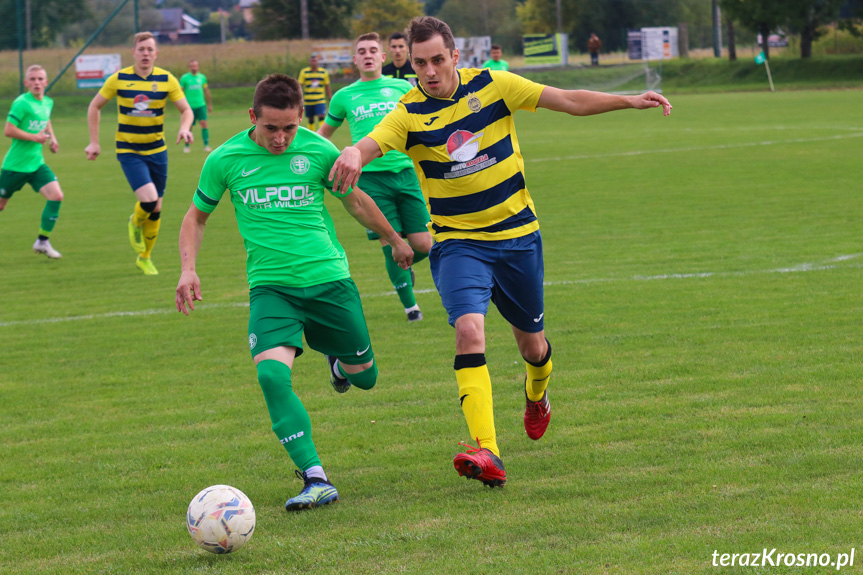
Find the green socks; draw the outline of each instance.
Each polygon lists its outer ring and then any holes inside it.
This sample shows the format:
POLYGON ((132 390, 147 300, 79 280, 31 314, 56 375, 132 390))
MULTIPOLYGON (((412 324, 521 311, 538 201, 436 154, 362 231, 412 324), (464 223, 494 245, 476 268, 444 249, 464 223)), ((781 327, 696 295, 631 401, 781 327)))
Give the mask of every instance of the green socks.
POLYGON ((274 360, 263 360, 257 364, 258 379, 269 411, 273 430, 294 463, 300 469, 307 469, 315 465, 321 465, 311 434, 311 422, 308 414, 300 400, 292 390, 291 381, 291 369, 284 363, 274 360))
POLYGON ((393 285, 404 308, 412 308, 416 303, 411 282, 409 270, 405 270, 400 267, 393 261, 392 254, 392 248, 389 244, 381 247, 385 257, 386 268, 388 275, 393 285))
POLYGON ((202 134, 202 138, 204 146, 208 146, 209 144, 209 132, 208 128, 202 128, 201 132, 202 134))
POLYGON ((47 201, 42 213, 40 235, 48 236, 53 230, 59 215, 61 201, 51 201, 47 201))

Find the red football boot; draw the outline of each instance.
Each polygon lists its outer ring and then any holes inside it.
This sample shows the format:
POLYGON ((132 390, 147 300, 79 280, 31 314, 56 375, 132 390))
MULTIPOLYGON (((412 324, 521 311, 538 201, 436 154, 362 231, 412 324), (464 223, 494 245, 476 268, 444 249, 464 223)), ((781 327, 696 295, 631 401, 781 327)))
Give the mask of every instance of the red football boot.
POLYGON ((470 479, 476 479, 490 487, 503 486, 506 482, 506 475, 504 465, 500 458, 486 448, 472 447, 463 443, 459 444, 468 448, 467 453, 460 453, 455 456, 453 463, 460 476, 464 476, 470 479))
POLYGON ((529 438, 533 440, 538 440, 543 436, 550 422, 550 404, 546 389, 541 400, 534 402, 526 398, 526 406, 524 418, 524 427, 529 438))

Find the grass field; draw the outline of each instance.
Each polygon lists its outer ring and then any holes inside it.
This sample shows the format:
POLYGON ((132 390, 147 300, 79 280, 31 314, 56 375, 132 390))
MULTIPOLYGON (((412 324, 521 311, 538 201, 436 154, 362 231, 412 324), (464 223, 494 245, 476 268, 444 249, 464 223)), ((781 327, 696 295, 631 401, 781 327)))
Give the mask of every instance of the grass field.
MULTIPOLYGON (((111 119, 103 118, 103 158, 85 162, 86 128, 83 116, 55 120, 61 153, 48 158, 67 196, 52 240, 64 258, 55 262, 31 253, 43 201, 28 190, 19 192, 0 216, 0 484, 6 504, 0 507, 0 572, 7 573, 570 573, 577 574, 828 573, 836 567, 714 567, 713 553, 743 553, 849 553, 860 543, 863 436, 863 356, 861 150, 863 118, 859 91, 810 92, 674 96, 674 114, 630 111, 583 119, 520 112, 519 137, 545 240, 547 334, 554 347, 553 418, 546 436, 534 443, 523 433, 523 365, 507 326, 494 309, 488 315, 488 358, 495 389, 497 431, 509 482, 497 491, 457 477, 450 461, 467 436, 452 369, 454 338, 424 262, 418 266, 418 298, 427 319, 409 326, 384 273, 380 250, 334 200, 328 203, 361 293, 381 374, 374 390, 337 396, 327 381, 324 357, 311 350, 294 364, 294 386, 311 415, 316 444, 342 501, 326 508, 288 516, 282 505, 301 488, 285 451, 275 440, 247 348, 248 301, 243 248, 227 203, 210 218, 198 264, 205 300, 190 318, 172 309, 179 268, 176 239, 204 158, 199 146, 189 156, 173 145, 161 236, 153 257, 161 275, 141 276, 125 235, 133 199, 111 151, 111 119), (184 530, 185 506, 200 488, 223 482, 242 489, 256 505, 258 525, 250 544, 235 554, 215 557, 196 548, 184 530)), ((215 109, 210 128, 217 144, 247 125, 244 108, 215 109)), ((860 572, 861 548, 845 572, 860 572)), ((171 112, 168 132, 175 136, 178 116, 171 112)))

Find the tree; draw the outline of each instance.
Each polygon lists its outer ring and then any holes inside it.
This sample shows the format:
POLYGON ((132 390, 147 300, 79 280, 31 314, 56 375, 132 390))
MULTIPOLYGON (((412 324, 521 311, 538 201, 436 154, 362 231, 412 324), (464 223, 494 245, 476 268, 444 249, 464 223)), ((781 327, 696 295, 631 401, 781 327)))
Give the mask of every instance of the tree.
MULTIPOLYGON (((300 3, 296 0, 262 0, 253 8, 254 20, 252 26, 256 39, 301 38, 300 3)), ((308 3, 309 21, 309 33, 311 38, 328 38, 349 37, 351 33, 350 20, 354 11, 355 0, 318 0, 308 3)))
POLYGON ((824 34, 819 29, 822 25, 836 20, 839 15, 839 9, 846 0, 789 0, 785 1, 787 23, 791 32, 799 32, 800 39, 801 58, 811 58, 812 42, 824 34))
POLYGON ((777 29, 786 21, 784 7, 786 0, 721 0, 722 9, 728 12, 728 17, 733 19, 745 27, 760 34, 762 38, 762 47, 765 57, 769 58, 769 47, 768 38, 771 32, 777 29))
MULTIPOLYGON (((89 11, 85 0, 42 0, 30 2, 30 35, 32 47, 48 46, 52 44, 65 27, 83 17, 87 16, 89 11)), ((0 49, 18 49, 17 18, 17 0, 0 0, 0 21, 6 22, 6 32, 0 38, 0 49)), ((21 2, 22 8, 25 2, 21 2)))
POLYGON ((354 19, 351 25, 352 29, 352 38, 368 32, 375 31, 381 35, 385 47, 387 44, 387 39, 389 34, 396 31, 402 31, 407 25, 410 20, 423 14, 420 4, 415 0, 361 0, 356 9, 358 17, 354 19))
POLYGON ((522 27, 516 16, 516 8, 514 0, 446 0, 437 16, 449 24, 455 36, 490 36, 495 43, 499 43, 508 50, 520 49, 522 40, 522 27))

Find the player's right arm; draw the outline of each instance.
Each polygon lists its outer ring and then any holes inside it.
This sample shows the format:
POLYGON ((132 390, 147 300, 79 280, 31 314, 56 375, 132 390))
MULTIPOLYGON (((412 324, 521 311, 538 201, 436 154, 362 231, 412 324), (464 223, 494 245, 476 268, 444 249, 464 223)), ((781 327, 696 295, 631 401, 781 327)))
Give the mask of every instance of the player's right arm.
POLYGON ((95 160, 99 155, 101 151, 99 141, 99 127, 101 115, 101 109, 106 105, 109 100, 103 96, 100 92, 95 95, 88 108, 87 116, 90 140, 88 145, 85 149, 86 156, 88 160, 95 160))
POLYGON ((51 138, 50 130, 47 125, 42 131, 34 134, 24 131, 10 122, 7 122, 4 131, 4 135, 7 137, 24 141, 36 142, 43 144, 51 138))
POLYGON ((205 226, 210 214, 199 209, 193 203, 184 217, 181 227, 179 238, 179 249, 181 260, 181 274, 176 291, 176 302, 177 310, 188 316, 189 311, 194 311, 194 300, 202 301, 202 297, 200 280, 196 272, 196 260, 202 243, 205 226))
POLYGON ((350 188, 355 186, 362 171, 362 167, 366 165, 374 159, 383 156, 380 146, 376 142, 367 136, 358 141, 355 145, 344 148, 329 174, 329 180, 332 184, 333 190, 345 194, 350 188))

